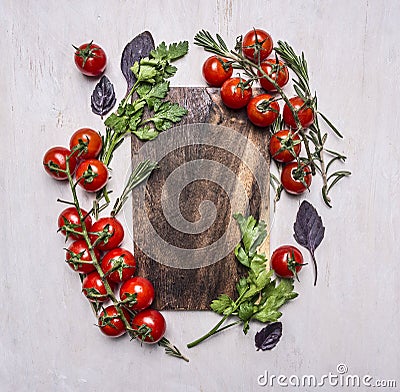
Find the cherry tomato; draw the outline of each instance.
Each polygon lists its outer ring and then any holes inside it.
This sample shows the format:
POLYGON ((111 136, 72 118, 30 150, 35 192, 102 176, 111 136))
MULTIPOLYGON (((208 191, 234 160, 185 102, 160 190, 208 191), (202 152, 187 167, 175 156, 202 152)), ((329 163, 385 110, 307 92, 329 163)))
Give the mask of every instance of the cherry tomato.
MULTIPOLYGON (((270 78, 274 80, 279 87, 282 87, 286 85, 289 79, 289 73, 287 68, 282 61, 276 62, 276 59, 265 59, 261 64, 262 69, 270 78)), ((264 77, 262 73, 259 70, 258 75, 260 77, 259 81, 262 87, 263 88, 268 91, 273 92, 277 91, 274 85, 264 77)))
POLYGON ((306 165, 302 165, 299 169, 297 162, 292 162, 285 165, 282 170, 281 177, 281 182, 283 187, 288 193, 293 194, 300 194, 306 191, 310 187, 312 179, 311 169, 306 165))
POLYGON ((163 316, 159 311, 152 309, 147 309, 140 312, 133 318, 132 322, 132 326, 134 330, 138 332, 138 338, 143 342, 147 343, 152 344, 156 343, 162 339, 165 333, 166 329, 166 322, 163 316))
POLYGON ((204 63, 202 69, 202 74, 208 85, 215 87, 221 87, 224 82, 232 76, 233 69, 231 65, 225 66, 221 63, 226 63, 228 60, 215 56, 210 56, 204 63))
POLYGON ((273 42, 271 37, 266 31, 259 29, 255 29, 248 32, 244 37, 242 43, 242 50, 244 55, 251 60, 257 63, 267 58, 271 53, 273 49, 273 42))
POLYGON ((115 248, 107 253, 103 258, 101 262, 101 267, 103 271, 107 276, 108 280, 116 283, 120 283, 127 280, 134 275, 136 268, 136 261, 132 253, 125 249, 121 248, 115 248))
POLYGON ((73 150, 73 148, 81 144, 85 143, 86 145, 85 149, 79 153, 78 158, 81 159, 87 159, 96 158, 100 154, 102 147, 102 141, 101 137, 99 133, 89 128, 83 128, 77 130, 72 136, 70 140, 70 149, 73 150))
MULTIPOLYGON (((294 97, 289 100, 291 104, 297 112, 299 120, 301 124, 302 128, 308 128, 314 121, 314 113, 313 109, 307 106, 304 106, 304 100, 299 97, 294 97)), ((290 127, 296 129, 298 128, 293 114, 291 110, 286 103, 283 110, 283 119, 286 124, 290 127)))
POLYGON ((266 127, 272 124, 277 118, 279 114, 279 104, 275 101, 273 101, 273 97, 267 94, 261 94, 251 99, 247 106, 247 114, 250 121, 255 125, 261 127, 266 127))
MULTIPOLYGON (((98 272, 91 272, 86 276, 82 282, 82 291, 89 301, 94 302, 103 302, 107 301, 108 297, 106 288, 98 272)), ((111 288, 114 289, 114 286, 111 286, 111 282, 110 284, 111 288)))
MULTIPOLYGON (((73 270, 84 274, 88 274, 96 270, 96 269, 92 263, 92 258, 89 251, 88 246, 85 240, 77 240, 70 244, 66 252, 66 260, 68 264, 73 270)), ((100 254, 99 250, 95 249, 94 250, 97 261, 100 259, 100 254)))
MULTIPOLYGON (((107 336, 115 338, 119 337, 125 334, 126 330, 124 323, 120 317, 115 305, 111 305, 102 310, 99 316, 98 321, 98 325, 102 333, 107 336)), ((131 318, 127 311, 123 309, 124 316, 129 323, 131 318)))
POLYGON ((122 243, 124 236, 124 231, 123 227, 119 221, 115 218, 109 217, 103 217, 98 220, 92 225, 90 237, 92 244, 97 241, 100 235, 100 239, 95 247, 103 251, 111 250, 117 247, 122 243), (94 234, 99 233, 101 234, 94 234))
POLYGON ((283 278, 290 278, 297 277, 298 272, 302 269, 303 264, 303 258, 302 254, 299 249, 293 246, 289 245, 283 245, 276 249, 273 253, 271 257, 271 267, 275 272, 276 275, 283 278))
POLYGON ((91 41, 90 43, 85 43, 78 47, 74 46, 75 50, 74 59, 77 67, 81 73, 87 76, 98 76, 102 74, 106 68, 107 60, 106 54, 102 48, 91 41))
POLYGON ((136 297, 133 304, 127 303, 127 307, 131 309, 136 311, 140 311, 149 307, 153 301, 155 293, 154 288, 151 282, 147 279, 143 277, 134 277, 122 283, 121 287, 119 292, 121 301, 134 296, 136 297))
POLYGON ((252 90, 249 85, 244 88, 243 89, 243 85, 246 81, 243 79, 237 77, 235 78, 231 78, 226 80, 223 84, 220 92, 223 103, 228 107, 232 109, 238 109, 242 108, 246 106, 250 100, 252 95, 252 90))
MULTIPOLYGON (((75 239, 82 239, 82 235, 74 233, 69 232, 68 229, 71 229, 77 232, 82 233, 81 221, 77 209, 74 207, 68 207, 59 214, 58 221, 58 227, 62 234, 66 235, 70 238, 75 239)), ((81 209, 81 211, 84 217, 84 220, 87 231, 91 230, 92 222, 91 218, 85 210, 81 209)))
POLYGON ((287 163, 293 161, 295 157, 299 156, 301 149, 301 144, 300 137, 296 134, 289 130, 281 130, 271 136, 269 143, 269 149, 271 156, 275 161, 283 163, 287 163))
MULTIPOLYGON (((71 151, 63 147, 58 146, 50 149, 45 153, 43 160, 43 164, 46 172, 52 177, 57 180, 64 180, 68 178, 67 174, 59 171, 56 169, 66 170, 66 164, 67 158, 71 153, 71 151)), ((71 155, 69 162, 69 167, 71 174, 75 171, 76 164, 77 162, 75 157, 71 155)))
POLYGON ((76 178, 80 179, 78 184, 84 189, 88 192, 97 192, 105 186, 108 181, 108 170, 104 163, 96 159, 89 159, 80 163, 77 168, 76 173, 76 178))

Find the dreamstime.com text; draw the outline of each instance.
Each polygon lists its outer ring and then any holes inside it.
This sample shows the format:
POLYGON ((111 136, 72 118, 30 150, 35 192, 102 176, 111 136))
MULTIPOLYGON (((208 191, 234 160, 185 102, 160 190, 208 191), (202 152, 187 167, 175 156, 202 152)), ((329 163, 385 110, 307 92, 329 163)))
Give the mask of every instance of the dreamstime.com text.
POLYGON ((336 366, 336 372, 330 372, 317 377, 314 375, 282 375, 284 374, 277 375, 269 373, 267 370, 262 374, 258 376, 257 381, 258 385, 264 387, 271 387, 275 386, 286 387, 315 387, 315 388, 327 386, 342 387, 342 388, 349 387, 353 388, 358 387, 362 388, 369 387, 396 388, 397 384, 397 380, 382 379, 378 379, 368 374, 363 375, 349 374, 347 364, 341 363, 336 366))

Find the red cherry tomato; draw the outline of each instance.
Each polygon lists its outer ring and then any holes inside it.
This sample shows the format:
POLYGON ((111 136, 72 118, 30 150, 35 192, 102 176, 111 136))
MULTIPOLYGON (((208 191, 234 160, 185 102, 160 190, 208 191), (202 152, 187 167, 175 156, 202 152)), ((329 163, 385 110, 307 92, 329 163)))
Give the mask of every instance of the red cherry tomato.
POLYGON ((303 258, 302 254, 299 249, 293 246, 287 245, 283 245, 276 249, 273 253, 271 257, 271 267, 275 272, 276 275, 283 278, 290 278, 297 277, 298 272, 302 269, 303 264, 303 258))
POLYGON ((105 186, 108 181, 108 170, 104 163, 96 159, 89 159, 80 163, 76 171, 76 178, 80 179, 78 184, 84 189, 88 192, 96 192, 100 190, 105 186))
POLYGON ((300 194, 306 191, 310 187, 312 179, 311 169, 306 165, 302 165, 299 169, 297 162, 292 162, 285 165, 282 170, 281 177, 281 182, 283 187, 288 193, 293 194, 300 194))
POLYGON ((140 312, 133 318, 132 322, 132 326, 134 330, 138 332, 138 338, 143 342, 147 343, 152 344, 156 343, 162 339, 165 333, 166 329, 166 322, 163 316, 159 311, 152 309, 147 309, 140 312))
POLYGON ((255 29, 248 32, 244 37, 242 43, 242 50, 244 55, 251 60, 257 63, 267 58, 271 53, 273 49, 273 42, 271 37, 266 31, 259 29, 255 29))
POLYGON ((223 103, 228 107, 232 109, 238 109, 242 108, 246 106, 250 100, 252 95, 252 90, 249 85, 244 88, 243 89, 243 85, 246 81, 244 79, 238 78, 231 78, 225 81, 222 86, 220 92, 223 103))
MULTIPOLYGON (((94 302, 105 302, 108 298, 107 291, 103 282, 98 272, 90 272, 84 279, 82 283, 82 291, 89 301, 94 302)), ((115 286, 111 286, 112 290, 115 286)))
MULTIPOLYGON (((67 158, 71 153, 71 151, 63 147, 58 146, 50 149, 46 152, 43 159, 43 163, 45 171, 53 178, 57 180, 64 180, 68 178, 67 174, 59 171, 56 169, 66 170, 66 164, 67 158)), ((76 156, 71 156, 69 162, 69 167, 71 174, 75 171, 76 163, 76 156)))
MULTIPOLYGON (((82 239, 82 235, 74 233, 69 232, 68 229, 71 229, 77 232, 82 233, 81 221, 77 209, 74 207, 68 207, 59 214, 58 221, 58 227, 62 234, 67 235, 68 233, 68 237, 74 239, 82 239)), ((91 217, 87 213, 85 210, 81 209, 84 219, 85 225, 88 232, 91 229, 92 223, 91 217)))
POLYGON ((136 261, 132 253, 125 249, 121 248, 115 248, 107 253, 103 258, 101 262, 101 267, 103 271, 107 276, 108 280, 116 283, 120 283, 127 280, 134 275, 136 268, 136 261))
POLYGON ((210 56, 204 63, 202 69, 202 74, 208 85, 215 87, 221 87, 224 82, 231 77, 233 70, 232 66, 230 65, 225 69, 223 63, 226 63, 228 60, 215 56, 210 56))
MULTIPOLYGON (((289 73, 287 68, 282 61, 276 62, 276 59, 266 59, 261 63, 261 67, 264 72, 280 87, 282 87, 286 85, 289 79, 289 73)), ((277 91, 276 88, 267 78, 263 77, 263 75, 259 70, 258 75, 260 77, 259 81, 262 87, 263 88, 268 91, 273 92, 277 91)))
POLYGON ((299 156, 301 149, 301 142, 300 137, 296 134, 289 130, 281 130, 271 136, 269 143, 269 149, 271 156, 275 161, 283 163, 287 163, 293 161, 295 157, 299 156))
POLYGON ((247 106, 247 114, 250 121, 255 125, 261 127, 266 127, 271 125, 277 118, 279 114, 279 105, 276 101, 272 101, 273 97, 267 94, 261 94, 251 99, 247 106))
POLYGON ((78 158, 83 160, 88 159, 96 158, 100 154, 102 147, 102 141, 101 137, 99 133, 89 128, 83 128, 76 131, 72 136, 70 140, 70 149, 73 150, 73 148, 81 144, 85 143, 86 145, 85 149, 79 153, 78 158))
MULTIPOLYGON (((304 106, 304 100, 299 97, 294 97, 289 100, 294 109, 297 110, 298 117, 301 124, 302 128, 308 128, 314 121, 314 113, 313 109, 307 106, 304 106)), ((285 103, 283 111, 283 119, 286 124, 290 127, 296 129, 298 128, 293 114, 289 106, 285 103)))
POLYGON ((123 227, 119 221, 116 218, 108 217, 101 218, 92 225, 90 237, 92 244, 96 242, 100 235, 100 239, 97 243, 95 247, 103 251, 111 250, 117 247, 122 243, 124 236, 124 231, 123 227), (94 234, 99 233, 101 234, 94 234))
POLYGON ((134 277, 122 283, 120 290, 120 296, 121 302, 131 297, 136 296, 133 305, 127 302, 127 306, 131 309, 136 311, 140 311, 149 307, 153 301, 155 293, 154 288, 151 282, 147 279, 143 277, 134 277))
MULTIPOLYGON (((102 333, 107 336, 115 338, 119 337, 125 334, 126 330, 124 323, 120 317, 118 312, 114 305, 110 305, 104 309, 100 314, 98 320, 98 325, 102 333)), ((123 309, 123 314, 129 323, 131 318, 127 311, 123 309)))
POLYGON ((87 76, 98 76, 102 74, 106 68, 107 60, 106 54, 102 48, 91 41, 90 43, 85 43, 78 47, 74 46, 75 50, 74 59, 77 67, 81 73, 87 76))
MULTIPOLYGON (((96 269, 92 263, 92 258, 89 251, 88 246, 85 240, 77 240, 70 244, 66 252, 66 260, 68 264, 73 270, 84 274, 88 274, 96 270, 96 269)), ((101 259, 100 258, 100 252, 96 249, 94 249, 95 255, 97 260, 101 259)))

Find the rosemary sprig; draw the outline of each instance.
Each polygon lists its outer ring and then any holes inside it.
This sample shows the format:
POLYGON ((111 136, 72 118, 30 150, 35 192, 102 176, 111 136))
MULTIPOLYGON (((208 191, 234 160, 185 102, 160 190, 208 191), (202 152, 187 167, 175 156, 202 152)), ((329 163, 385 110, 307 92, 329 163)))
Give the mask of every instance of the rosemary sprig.
POLYGON ((303 52, 302 51, 301 56, 297 56, 292 47, 288 44, 286 42, 278 41, 278 47, 275 48, 275 52, 279 55, 286 65, 288 67, 294 72, 299 79, 294 81, 294 88, 297 94, 305 101, 311 97, 311 92, 309 86, 308 66, 303 52))
POLYGON ((285 63, 297 76, 298 80, 293 79, 295 92, 312 107, 316 115, 314 122, 310 127, 310 131, 307 137, 314 145, 314 151, 313 155, 315 164, 323 179, 322 196, 326 204, 331 208, 331 199, 328 195, 333 186, 343 178, 351 175, 350 171, 339 170, 331 174, 327 172, 334 161, 340 160, 343 163, 347 157, 331 150, 326 150, 325 145, 328 136, 327 133, 323 134, 319 125, 318 116, 322 118, 329 127, 338 137, 343 138, 343 136, 326 116, 318 110, 318 101, 316 92, 312 98, 311 90, 309 85, 308 66, 303 52, 298 57, 292 48, 287 42, 278 41, 278 45, 275 49, 285 63), (324 151, 333 156, 326 165, 324 151))
POLYGON ((158 167, 157 162, 153 162, 149 160, 146 160, 138 164, 138 165, 131 174, 125 187, 120 197, 117 198, 113 208, 111 212, 112 217, 116 216, 120 211, 127 200, 132 190, 149 177, 151 173, 154 169, 158 167))
POLYGON ((158 345, 165 348, 165 350, 166 354, 171 355, 171 356, 185 360, 187 362, 189 362, 189 359, 187 357, 183 356, 179 349, 174 345, 167 339, 164 336, 158 343, 158 345))
POLYGON ((226 57, 231 54, 235 54, 235 51, 230 51, 224 41, 220 35, 216 34, 218 42, 214 40, 212 36, 207 30, 202 30, 196 34, 194 38, 194 44, 203 47, 205 51, 213 53, 217 55, 226 57))
MULTIPOLYGON (((319 115, 329 127, 338 137, 342 138, 343 136, 326 116, 318 110, 318 101, 316 93, 312 94, 310 87, 307 61, 306 60, 303 51, 299 57, 287 42, 278 41, 278 46, 274 49, 284 62, 286 66, 292 70, 297 79, 293 79, 294 87, 297 95, 304 100, 306 106, 311 107, 315 114, 315 118, 314 123, 310 126, 308 134, 302 127, 298 117, 298 111, 294 109, 284 91, 278 86, 276 82, 267 75, 258 64, 253 63, 242 54, 242 37, 237 37, 234 51, 229 49, 218 33, 215 40, 208 31, 200 30, 194 38, 194 44, 202 47, 207 51, 226 58, 230 60, 234 68, 242 70, 250 79, 247 83, 251 83, 258 80, 260 76, 266 79, 273 84, 280 96, 289 107, 294 115, 295 120, 298 128, 296 132, 300 135, 305 147, 307 158, 302 158, 297 160, 299 166, 305 164, 309 164, 313 175, 318 172, 321 176, 323 181, 322 190, 322 196, 326 204, 331 208, 331 201, 329 193, 334 185, 338 183, 341 179, 350 175, 350 171, 342 170, 336 171, 331 174, 327 172, 335 161, 345 162, 346 156, 326 148, 325 145, 328 134, 322 134, 318 119, 319 115), (325 160, 327 155, 332 157, 326 164, 325 160), (311 143, 313 146, 313 152, 310 146, 311 143)), ((277 132, 276 125, 273 132, 277 132)))

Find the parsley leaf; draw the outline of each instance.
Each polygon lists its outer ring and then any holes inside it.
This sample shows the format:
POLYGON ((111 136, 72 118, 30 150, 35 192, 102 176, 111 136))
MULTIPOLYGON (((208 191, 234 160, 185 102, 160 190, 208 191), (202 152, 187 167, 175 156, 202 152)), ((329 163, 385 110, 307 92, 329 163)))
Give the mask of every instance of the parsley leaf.
POLYGON ((159 134, 159 132, 147 125, 137 129, 132 132, 134 134, 141 140, 152 140, 156 138, 159 134))
POLYGON ((156 60, 150 60, 147 58, 140 60, 140 62, 135 62, 131 69, 138 82, 142 82, 155 83, 159 71, 156 68, 158 64, 156 60))
POLYGON ((243 329, 243 331, 246 335, 250 327, 250 321, 253 315, 253 305, 251 301, 246 301, 248 302, 243 302, 239 307, 238 317, 244 322, 243 329))
POLYGON ((145 101, 151 111, 153 109, 157 111, 162 104, 162 100, 167 96, 169 89, 169 81, 163 81, 152 86, 150 85, 145 85, 138 91, 138 95, 145 101))
POLYGON ((188 53, 188 41, 182 41, 184 42, 174 43, 170 44, 168 49, 164 41, 160 43, 157 48, 151 51, 151 55, 154 59, 172 61, 178 59, 182 57, 188 53))
POLYGON ((237 292, 238 290, 239 297, 240 297, 248 290, 249 286, 247 282, 247 279, 243 277, 243 278, 240 279, 236 286, 237 292))
POLYGON ((161 104, 157 109, 153 117, 146 121, 151 121, 154 123, 155 127, 158 131, 164 131, 170 128, 175 123, 179 122, 183 116, 187 114, 187 110, 176 103, 172 103, 168 101, 161 104))
POLYGON ((149 93, 145 95, 148 97, 152 97, 161 99, 165 98, 169 90, 169 81, 164 81, 153 86, 149 92, 149 93))
POLYGON ((153 49, 150 53, 153 58, 159 60, 167 60, 168 55, 168 51, 166 43, 163 41, 158 45, 156 49, 153 49))
POLYGON ((257 248, 262 244, 265 239, 267 235, 265 222, 262 221, 257 224, 256 220, 251 216, 244 218, 242 214, 239 213, 234 215, 234 217, 237 221, 239 225, 242 236, 242 240, 246 254, 247 252, 251 258, 255 253, 257 248))
POLYGON ((177 67, 173 66, 169 64, 167 64, 164 69, 164 76, 165 78, 169 78, 173 76, 174 76, 177 71, 177 67))
POLYGON ((178 59, 182 57, 186 54, 188 53, 188 41, 182 41, 178 43, 173 43, 169 45, 168 52, 168 59, 172 61, 178 59))
POLYGON ((292 279, 281 279, 277 286, 275 286, 275 281, 271 282, 268 288, 268 293, 258 307, 257 312, 253 316, 255 319, 265 323, 268 322, 273 322, 278 320, 282 314, 278 309, 289 300, 296 298, 298 294, 292 291, 294 288, 292 279))
POLYGON ((249 268, 250 266, 250 261, 248 255, 241 245, 240 243, 235 247, 235 251, 234 252, 236 257, 240 263, 249 268))
POLYGON ((233 308, 234 302, 229 296, 225 294, 221 294, 218 298, 218 299, 212 301, 211 306, 212 310, 219 314, 228 314, 233 308))
POLYGON ((118 134, 125 133, 128 126, 129 117, 127 116, 120 116, 115 113, 112 113, 104 122, 105 126, 114 130, 114 132, 118 134))

